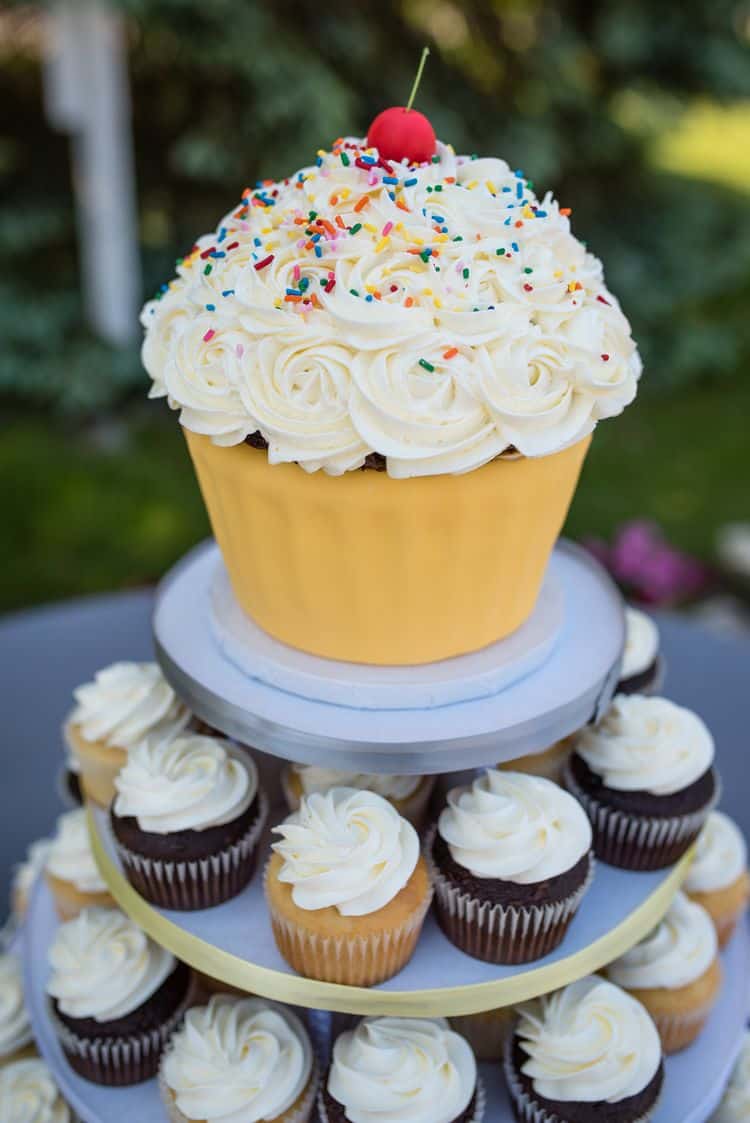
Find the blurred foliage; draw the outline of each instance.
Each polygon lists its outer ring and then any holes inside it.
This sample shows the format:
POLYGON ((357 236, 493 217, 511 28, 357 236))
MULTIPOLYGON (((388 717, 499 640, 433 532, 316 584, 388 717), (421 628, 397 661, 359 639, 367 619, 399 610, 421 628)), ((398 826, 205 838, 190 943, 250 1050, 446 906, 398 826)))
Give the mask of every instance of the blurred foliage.
MULTIPOLYGON (((656 5, 650 0, 388 0, 320 4, 304 0, 122 0, 129 37, 145 295, 155 290, 197 232, 211 228, 245 184, 262 175, 280 176, 310 161, 316 148, 344 132, 364 133, 371 118, 387 104, 404 102, 422 43, 434 47, 418 103, 459 150, 499 153, 574 207, 574 228, 606 262, 608 281, 622 300, 644 352, 650 386, 668 387, 686 380, 735 374, 750 357, 750 319, 744 310, 750 295, 749 114, 739 112, 719 159, 711 105, 750 98, 750 5, 747 0, 684 0, 656 5), (698 105, 708 106, 701 143, 679 147, 681 122, 698 105)), ((40 7, 10 2, 0 14, 0 252, 9 264, 0 283, 0 393, 78 410, 97 411, 138 387, 142 379, 136 349, 114 352, 95 339, 85 328, 79 294, 67 138, 53 134, 43 119, 40 62, 43 22, 40 7)))

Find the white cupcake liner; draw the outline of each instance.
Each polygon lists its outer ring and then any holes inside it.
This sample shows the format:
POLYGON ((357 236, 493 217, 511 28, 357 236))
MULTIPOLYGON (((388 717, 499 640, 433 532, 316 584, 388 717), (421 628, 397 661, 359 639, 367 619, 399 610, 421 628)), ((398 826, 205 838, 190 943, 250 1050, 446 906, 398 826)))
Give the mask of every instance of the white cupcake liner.
POLYGON ((148 858, 134 852, 115 839, 118 853, 128 880, 143 898, 160 907, 180 911, 191 911, 213 907, 237 896, 247 884, 254 872, 253 855, 265 827, 269 806, 265 792, 259 788, 257 796, 257 814, 244 836, 218 853, 207 858, 184 861, 172 861, 148 858))
MULTIPOLYGON (((320 1075, 317 1062, 313 1059, 313 1065, 308 1082, 296 1107, 294 1105, 280 1116, 274 1117, 281 1123, 313 1123, 313 1112, 319 1093, 320 1075)), ((159 1070, 158 1081, 161 1098, 170 1123, 196 1123, 183 1114, 177 1105, 176 1101, 165 1079, 162 1062, 159 1070)))
POLYGON ((673 1015, 655 1014, 649 1011, 659 1033, 664 1053, 668 1055, 678 1052, 687 1047, 696 1039, 701 1032, 715 1004, 716 998, 691 1011, 673 1015))
MULTIPOLYGON (((475 1089, 475 1103, 474 1112, 468 1123, 482 1123, 485 1114, 486 1106, 486 1091, 481 1076, 477 1075, 477 1081, 475 1089)), ((323 1094, 324 1086, 321 1080, 321 1086, 318 1098, 318 1107, 319 1123, 329 1123, 329 1118, 326 1107, 323 1094)))
POLYGON ((577 782, 569 763, 564 770, 564 787, 581 803, 592 825, 596 856, 609 865, 635 871, 646 871, 660 869, 673 864, 687 851, 700 832, 710 812, 719 802, 721 790, 718 774, 714 773, 714 794, 708 803, 698 811, 669 817, 657 817, 625 812, 610 807, 582 789, 577 782))
POLYGON ((543 905, 509 906, 484 901, 455 886, 441 872, 433 858, 433 847, 437 831, 434 826, 426 839, 425 854, 436 895, 436 904, 441 926, 452 943, 474 958, 498 964, 516 964, 534 961, 550 953, 564 938, 568 926, 593 880, 595 864, 592 854, 588 854, 588 870, 584 881, 579 888, 562 900, 543 905))
MULTIPOLYGON (((513 1051, 514 1035, 509 1035, 506 1044, 503 1066, 506 1083, 517 1120, 521 1123, 566 1123, 566 1119, 555 1112, 551 1113, 538 1103, 526 1090, 520 1080, 513 1061, 513 1051)), ((628 1123, 648 1123, 658 1106, 663 1090, 663 1083, 658 1095, 645 1113, 628 1121, 628 1123)))

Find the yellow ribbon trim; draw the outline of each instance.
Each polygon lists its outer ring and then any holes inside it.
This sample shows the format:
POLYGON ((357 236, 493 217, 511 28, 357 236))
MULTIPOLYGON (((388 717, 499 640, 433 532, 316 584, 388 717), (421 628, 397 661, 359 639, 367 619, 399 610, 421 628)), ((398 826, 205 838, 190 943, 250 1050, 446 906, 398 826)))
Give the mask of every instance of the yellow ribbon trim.
POLYGON ((594 973, 632 947, 659 922, 686 877, 693 857, 693 849, 686 854, 653 893, 617 926, 585 948, 558 961, 497 980, 458 987, 403 991, 387 991, 322 982, 256 965, 208 943, 165 918, 133 889, 104 849, 90 806, 87 812, 92 848, 99 869, 114 899, 124 912, 161 946, 198 971, 239 990, 291 1004, 316 1009, 363 1015, 388 1015, 438 1017, 466 1015, 515 1004, 559 988, 590 973, 594 973))

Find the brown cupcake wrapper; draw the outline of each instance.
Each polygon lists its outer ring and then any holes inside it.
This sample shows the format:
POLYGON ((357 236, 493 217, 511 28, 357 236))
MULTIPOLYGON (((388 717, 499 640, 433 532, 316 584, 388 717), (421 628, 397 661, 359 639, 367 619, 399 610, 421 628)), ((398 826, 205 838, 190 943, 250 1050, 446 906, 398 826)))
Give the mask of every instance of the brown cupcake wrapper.
MULTIPOLYGON (((475 1106, 473 1115, 469 1123, 482 1123, 485 1115, 486 1107, 486 1091, 481 1076, 477 1075, 477 1080, 475 1090, 475 1106)), ((318 1107, 319 1123, 329 1123, 329 1118, 324 1100, 323 1089, 323 1083, 321 1080, 321 1086, 317 1101, 318 1107)))
POLYGON ((70 1066, 78 1075, 95 1084, 114 1087, 135 1085, 153 1078, 158 1072, 161 1056, 171 1036, 182 1020, 187 1010, 193 1002, 192 980, 187 994, 175 1013, 166 1022, 150 1031, 135 1035, 89 1039, 79 1037, 58 1018, 51 999, 47 1000, 49 1017, 70 1066))
MULTIPOLYGON (((509 1035, 506 1044, 503 1067, 506 1083, 511 1101, 518 1123, 564 1123, 556 1113, 551 1113, 536 1101, 526 1090, 519 1078, 513 1060, 513 1035, 509 1035)), ((629 1123, 648 1123, 656 1110, 662 1094, 661 1090, 646 1112, 634 1119, 629 1123)))
POLYGON ((710 812, 718 803, 721 792, 717 776, 713 798, 699 811, 677 816, 658 818, 612 809, 582 789, 575 779, 569 764, 564 771, 564 787, 581 803, 591 822, 594 836, 594 850, 597 857, 608 865, 634 871, 652 871, 665 868, 677 862, 687 851, 698 836, 710 812))
POLYGON ((517 907, 491 903, 477 898, 453 885, 441 872, 434 861, 432 852, 436 831, 434 827, 426 840, 425 854, 436 895, 436 908, 441 926, 452 943, 474 958, 497 964, 514 965, 538 960, 559 946, 567 931, 568 927, 593 879, 595 862, 590 853, 586 879, 580 887, 563 900, 547 904, 517 907))
MULTIPOLYGON (((428 893, 422 905, 400 926, 373 933, 368 937, 361 936, 339 937, 320 935, 290 921, 273 909, 267 891, 266 896, 273 931, 278 950, 289 965, 301 975, 321 981, 357 986, 372 986, 387 980, 397 974, 411 958, 432 900, 432 892, 428 893)), ((264 874, 264 888, 268 873, 268 864, 264 874)))
MULTIPOLYGON (((313 1058, 313 1065, 307 1084, 298 1100, 283 1115, 275 1117, 280 1123, 312 1123, 314 1108, 319 1095, 320 1075, 317 1061, 313 1058)), ((182 1113, 164 1077, 163 1064, 160 1063, 158 1077, 159 1089, 162 1101, 170 1123, 196 1123, 182 1113)))
POLYGON ((257 862, 257 847, 267 821, 269 806, 265 792, 259 788, 257 799, 257 814, 244 836, 218 853, 207 858, 181 861, 169 861, 148 858, 134 852, 116 840, 117 849, 127 879, 143 898, 158 907, 179 911, 190 911, 210 908, 230 900, 241 892, 252 878, 257 862))

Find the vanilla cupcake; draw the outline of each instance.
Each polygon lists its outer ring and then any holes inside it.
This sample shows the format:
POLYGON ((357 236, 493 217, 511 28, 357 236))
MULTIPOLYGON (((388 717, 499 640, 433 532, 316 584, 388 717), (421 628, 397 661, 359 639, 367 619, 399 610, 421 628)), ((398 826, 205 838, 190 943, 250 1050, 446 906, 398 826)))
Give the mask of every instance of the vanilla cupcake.
MULTIPOLYGON (((36 1051, 29 1017, 25 1005, 22 966, 20 961, 16 955, 10 953, 0 955, 0 1069, 9 1064, 35 1055, 36 1051)), ((0 1114, 0 1119, 6 1118, 0 1114)))
POLYGON ((34 841, 29 846, 25 860, 16 866, 13 873, 11 892, 11 912, 18 921, 22 921, 27 911, 33 889, 44 870, 51 846, 51 840, 46 838, 34 841))
POLYGON ((98 672, 93 681, 74 690, 75 707, 65 722, 64 733, 67 745, 79 764, 81 785, 85 795, 103 807, 108 807, 115 795, 114 779, 126 761, 128 750, 147 737, 157 740, 168 740, 183 731, 191 720, 192 714, 177 697, 156 663, 117 662, 98 672))
POLYGON ((659 1032, 665 1053, 674 1053, 686 1047, 698 1036, 718 996, 722 981, 722 973, 715 930, 708 912, 679 892, 662 920, 651 933, 607 968, 608 977, 642 1002, 652 1016, 659 1032))
POLYGON ((153 941, 118 909, 85 909, 76 919, 60 926, 49 951, 51 972, 47 985, 53 1024, 70 1066, 83 1078, 98 1084, 116 1086, 137 1084, 156 1075, 164 1046, 181 1020, 190 999, 191 977, 189 969, 153 941))
POLYGON ((573 750, 573 742, 569 736, 556 742, 547 749, 499 763, 497 767, 505 771, 520 772, 550 780, 556 783, 562 783, 565 767, 573 750))
POLYGON ((656 1027, 644 1006, 617 986, 597 976, 587 976, 561 989, 520 1006, 517 1025, 506 1049, 505 1072, 511 1099, 518 1123, 591 1123, 598 1119, 611 1123, 644 1123, 651 1118, 661 1092, 664 1078, 662 1051, 656 1027))
POLYGON ((747 848, 744 837, 735 823, 722 811, 714 811, 710 815, 698 839, 695 856, 683 887, 690 898, 704 907, 711 917, 717 932, 720 947, 725 946, 732 934, 739 918, 746 910, 750 896, 750 878, 747 867, 747 848))
POLYGON ((76 809, 60 815, 45 866, 45 878, 54 898, 57 913, 61 920, 71 920, 84 908, 94 906, 109 907, 115 905, 97 866, 91 847, 86 811, 82 809, 76 809))
POLYGON ((42 1060, 34 1058, 18 1061, 0 1070, 0 1119, 5 1123, 76 1123, 74 1115, 63 1099, 47 1066, 42 1060))
POLYGON ((750 1031, 746 1030, 738 1057, 720 1103, 715 1113, 710 1117, 710 1123, 747 1123, 750 1118, 750 1031))
POLYGON ((644 612, 626 605, 625 613, 626 635, 617 693, 650 695, 655 692, 663 675, 659 650, 659 634, 656 624, 652 618, 644 612))
POLYGON ((469 1043, 478 1061, 497 1062, 502 1058, 506 1041, 514 1026, 516 1019, 516 1012, 514 1006, 507 1006, 477 1013, 472 1015, 454 1016, 449 1019, 451 1027, 469 1043))
POLYGON ((666 867, 681 858, 696 839, 719 795, 719 780, 714 768, 714 741, 708 729, 698 715, 663 698, 649 698, 638 694, 616 696, 609 710, 598 725, 585 728, 575 736, 574 751, 565 770, 565 786, 585 807, 593 826, 596 855, 608 864, 631 870, 653 870, 666 867))
POLYGON ((450 1028, 446 1020, 390 1017, 364 1018, 352 1031, 342 1033, 334 1044, 332 1061, 319 1101, 321 1123, 437 1123, 480 1123, 484 1116, 485 1094, 477 1073, 476 1060, 469 1044, 450 1028))
POLYGON ((435 780, 435 776, 418 776, 348 772, 325 768, 320 766, 295 764, 285 767, 282 773, 282 785, 290 811, 297 811, 302 798, 313 793, 325 793, 333 787, 348 787, 373 791, 387 799, 403 817, 409 820, 419 831, 422 827, 435 780))
POLYGON ((317 1076, 313 1052, 307 1032, 297 1016, 281 1005, 256 998, 215 995, 206 1006, 195 1007, 188 1012, 183 1026, 173 1037, 161 1064, 160 1081, 162 1096, 171 1123, 283 1123, 308 1123, 312 1116, 317 1090, 317 1076))
POLYGON ((384 798, 372 792, 336 787, 324 794, 314 793, 301 801, 300 809, 273 830, 282 839, 272 845, 273 853, 266 871, 266 894, 275 938, 282 956, 300 974, 325 981, 369 987, 395 975, 411 958, 432 897, 431 885, 416 831, 384 798))
POLYGON ((518 964, 538 959, 553 950, 562 940, 592 878, 591 827, 583 809, 567 792, 549 780, 524 774, 490 769, 468 787, 452 789, 427 847, 440 925, 452 943, 471 956, 498 964, 518 964))
POLYGON ((256 868, 257 848, 267 818, 268 804, 264 791, 259 788, 257 768, 248 753, 226 739, 198 734, 186 734, 169 741, 146 741, 130 751, 127 763, 115 780, 117 792, 111 811, 112 829, 126 876, 135 889, 150 902, 168 909, 191 910, 215 906, 235 896, 247 885, 256 868))

